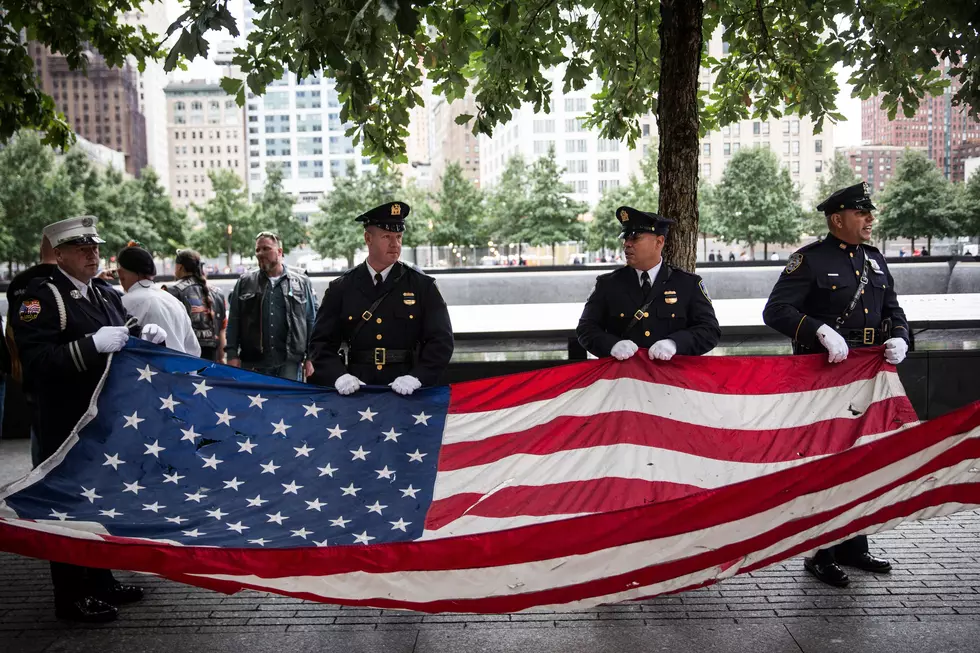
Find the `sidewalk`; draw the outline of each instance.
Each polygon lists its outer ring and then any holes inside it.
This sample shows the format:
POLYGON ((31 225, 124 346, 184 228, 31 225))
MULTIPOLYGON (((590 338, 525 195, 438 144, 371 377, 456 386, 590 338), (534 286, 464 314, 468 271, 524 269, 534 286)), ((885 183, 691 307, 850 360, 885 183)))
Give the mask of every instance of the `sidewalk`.
MULTIPOLYGON (((563 653, 567 651, 709 653, 734 651, 791 653, 980 651, 980 511, 912 524, 872 537, 874 550, 893 561, 895 569, 889 576, 875 576, 851 569, 852 587, 841 591, 820 584, 803 572, 800 558, 706 588, 638 603, 610 606, 582 612, 499 615, 423 614, 320 604, 254 592, 227 596, 156 578, 121 572, 116 576, 146 587, 146 599, 121 609, 119 621, 103 626, 80 626, 55 620, 46 562, 0 553, 0 653, 117 652, 169 653, 195 651, 210 653, 251 653, 255 651, 437 653, 459 651, 563 653)), ((28 444, 24 441, 0 442, 0 485, 20 475, 28 468, 28 444)))

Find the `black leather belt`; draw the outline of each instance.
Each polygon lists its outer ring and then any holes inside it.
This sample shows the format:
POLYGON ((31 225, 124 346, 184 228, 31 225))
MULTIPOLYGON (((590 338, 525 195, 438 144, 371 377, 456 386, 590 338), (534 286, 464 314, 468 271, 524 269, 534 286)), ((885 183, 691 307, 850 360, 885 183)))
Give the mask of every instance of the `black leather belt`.
POLYGON ((372 350, 360 350, 349 352, 348 359, 350 363, 366 364, 382 366, 386 364, 407 363, 411 363, 413 356, 413 351, 409 350, 400 350, 381 348, 376 348, 372 350))
POLYGON ((842 334, 848 344, 855 346, 868 346, 882 344, 889 336, 884 330, 872 328, 865 328, 863 329, 853 329, 844 331, 842 334))

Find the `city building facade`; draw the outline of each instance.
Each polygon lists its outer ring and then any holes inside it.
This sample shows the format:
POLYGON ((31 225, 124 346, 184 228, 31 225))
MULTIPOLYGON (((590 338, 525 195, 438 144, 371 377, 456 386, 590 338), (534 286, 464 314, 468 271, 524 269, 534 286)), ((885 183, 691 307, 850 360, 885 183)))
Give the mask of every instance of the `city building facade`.
POLYGON ((855 173, 875 191, 881 191, 889 179, 893 177, 901 160, 907 151, 913 150, 927 152, 925 147, 907 147, 872 145, 866 145, 857 147, 841 148, 840 151, 844 156, 855 173))
POLYGON ((70 70, 66 57, 37 42, 31 42, 29 48, 41 87, 53 100, 75 132, 92 143, 106 146, 124 154, 128 173, 137 178, 147 163, 147 148, 144 116, 140 111, 138 80, 135 67, 127 63, 120 68, 110 67, 96 51, 87 52, 87 71, 70 70))
POLYGON ((244 119, 244 110, 217 84, 204 81, 170 83, 165 89, 168 143, 170 159, 169 176, 169 190, 174 206, 184 208, 202 204, 214 196, 208 172, 212 170, 230 169, 245 182, 247 176, 244 119))
POLYGON ((478 138, 472 134, 472 122, 460 125, 455 122, 457 117, 464 114, 475 115, 477 112, 475 100, 472 95, 468 94, 465 98, 449 103, 441 96, 431 98, 431 125, 430 154, 432 184, 438 188, 448 165, 456 162, 462 169, 464 177, 473 182, 476 186, 480 186, 480 147, 478 138))

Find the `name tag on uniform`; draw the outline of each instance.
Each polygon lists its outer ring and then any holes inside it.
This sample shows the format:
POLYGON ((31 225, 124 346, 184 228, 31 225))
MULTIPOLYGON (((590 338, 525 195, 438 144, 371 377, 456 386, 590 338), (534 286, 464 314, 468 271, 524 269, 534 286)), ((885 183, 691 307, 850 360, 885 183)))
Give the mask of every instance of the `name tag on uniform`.
POLYGON ((670 304, 675 304, 678 300, 676 296, 676 291, 672 290, 663 291, 665 296, 664 299, 665 303, 670 304))
POLYGON ((415 296, 413 292, 403 292, 403 303, 406 305, 413 305, 416 303, 415 296))
POLYGON ((830 277, 837 277, 839 276, 838 273, 828 273, 827 276, 830 277))

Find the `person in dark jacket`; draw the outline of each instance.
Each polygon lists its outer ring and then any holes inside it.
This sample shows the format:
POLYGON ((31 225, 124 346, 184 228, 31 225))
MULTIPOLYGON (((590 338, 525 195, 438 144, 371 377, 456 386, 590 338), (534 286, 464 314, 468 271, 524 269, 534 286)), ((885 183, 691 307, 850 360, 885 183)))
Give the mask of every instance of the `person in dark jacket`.
MULTIPOLYGON (((131 334, 156 343, 165 342, 167 333, 155 324, 139 325, 126 311, 117 292, 106 282, 98 278, 100 240, 93 216, 82 216, 51 224, 44 228, 44 234, 55 249, 57 263, 49 275, 32 278, 11 310, 14 343, 19 354, 26 385, 36 394, 39 450, 35 464, 52 456, 75 431, 76 426, 89 409, 90 402, 107 363, 106 354, 122 350, 131 334)), ((86 622, 105 622, 117 618, 117 605, 142 599, 142 588, 117 583, 110 571, 52 562, 51 573, 54 586, 56 617, 86 622)))
POLYGON ((410 207, 402 202, 391 202, 375 208, 355 218, 364 225, 364 237, 368 250, 368 259, 329 284, 319 310, 311 344, 314 373, 310 381, 323 385, 333 385, 342 395, 353 394, 363 385, 388 385, 398 394, 409 395, 423 385, 435 385, 452 356, 454 341, 448 309, 433 278, 399 261, 402 237, 410 207))
MULTIPOLYGON (((875 209, 866 182, 838 190, 818 206, 817 210, 825 213, 830 234, 822 240, 807 245, 793 253, 771 292, 763 314, 764 323, 793 340, 794 354, 827 353, 830 364, 846 360, 850 349, 884 345, 883 354, 886 361, 897 365, 903 361, 909 348, 910 338, 908 323, 897 298, 894 282, 883 255, 870 244, 875 209)), ((890 563, 869 553, 867 536, 860 535, 828 548, 819 550, 804 561, 804 568, 822 582, 837 587, 846 587, 850 579, 840 565, 850 566, 874 573, 888 573, 891 569, 890 563)))
POLYGON ((627 266, 598 277, 595 288, 586 303, 576 331, 579 342, 588 351, 598 357, 612 356, 620 360, 627 360, 641 348, 646 349, 649 359, 667 361, 675 355, 701 355, 715 347, 720 339, 720 329, 710 298, 700 277, 669 265, 662 258, 665 236, 673 220, 625 206, 616 210, 621 226, 627 266))
POLYGON ((189 314, 195 335, 201 348, 201 358, 220 363, 225 362, 224 353, 227 313, 224 295, 215 287, 208 285, 207 278, 202 266, 200 254, 194 250, 182 249, 176 253, 174 277, 177 281, 166 289, 183 303, 189 314))

